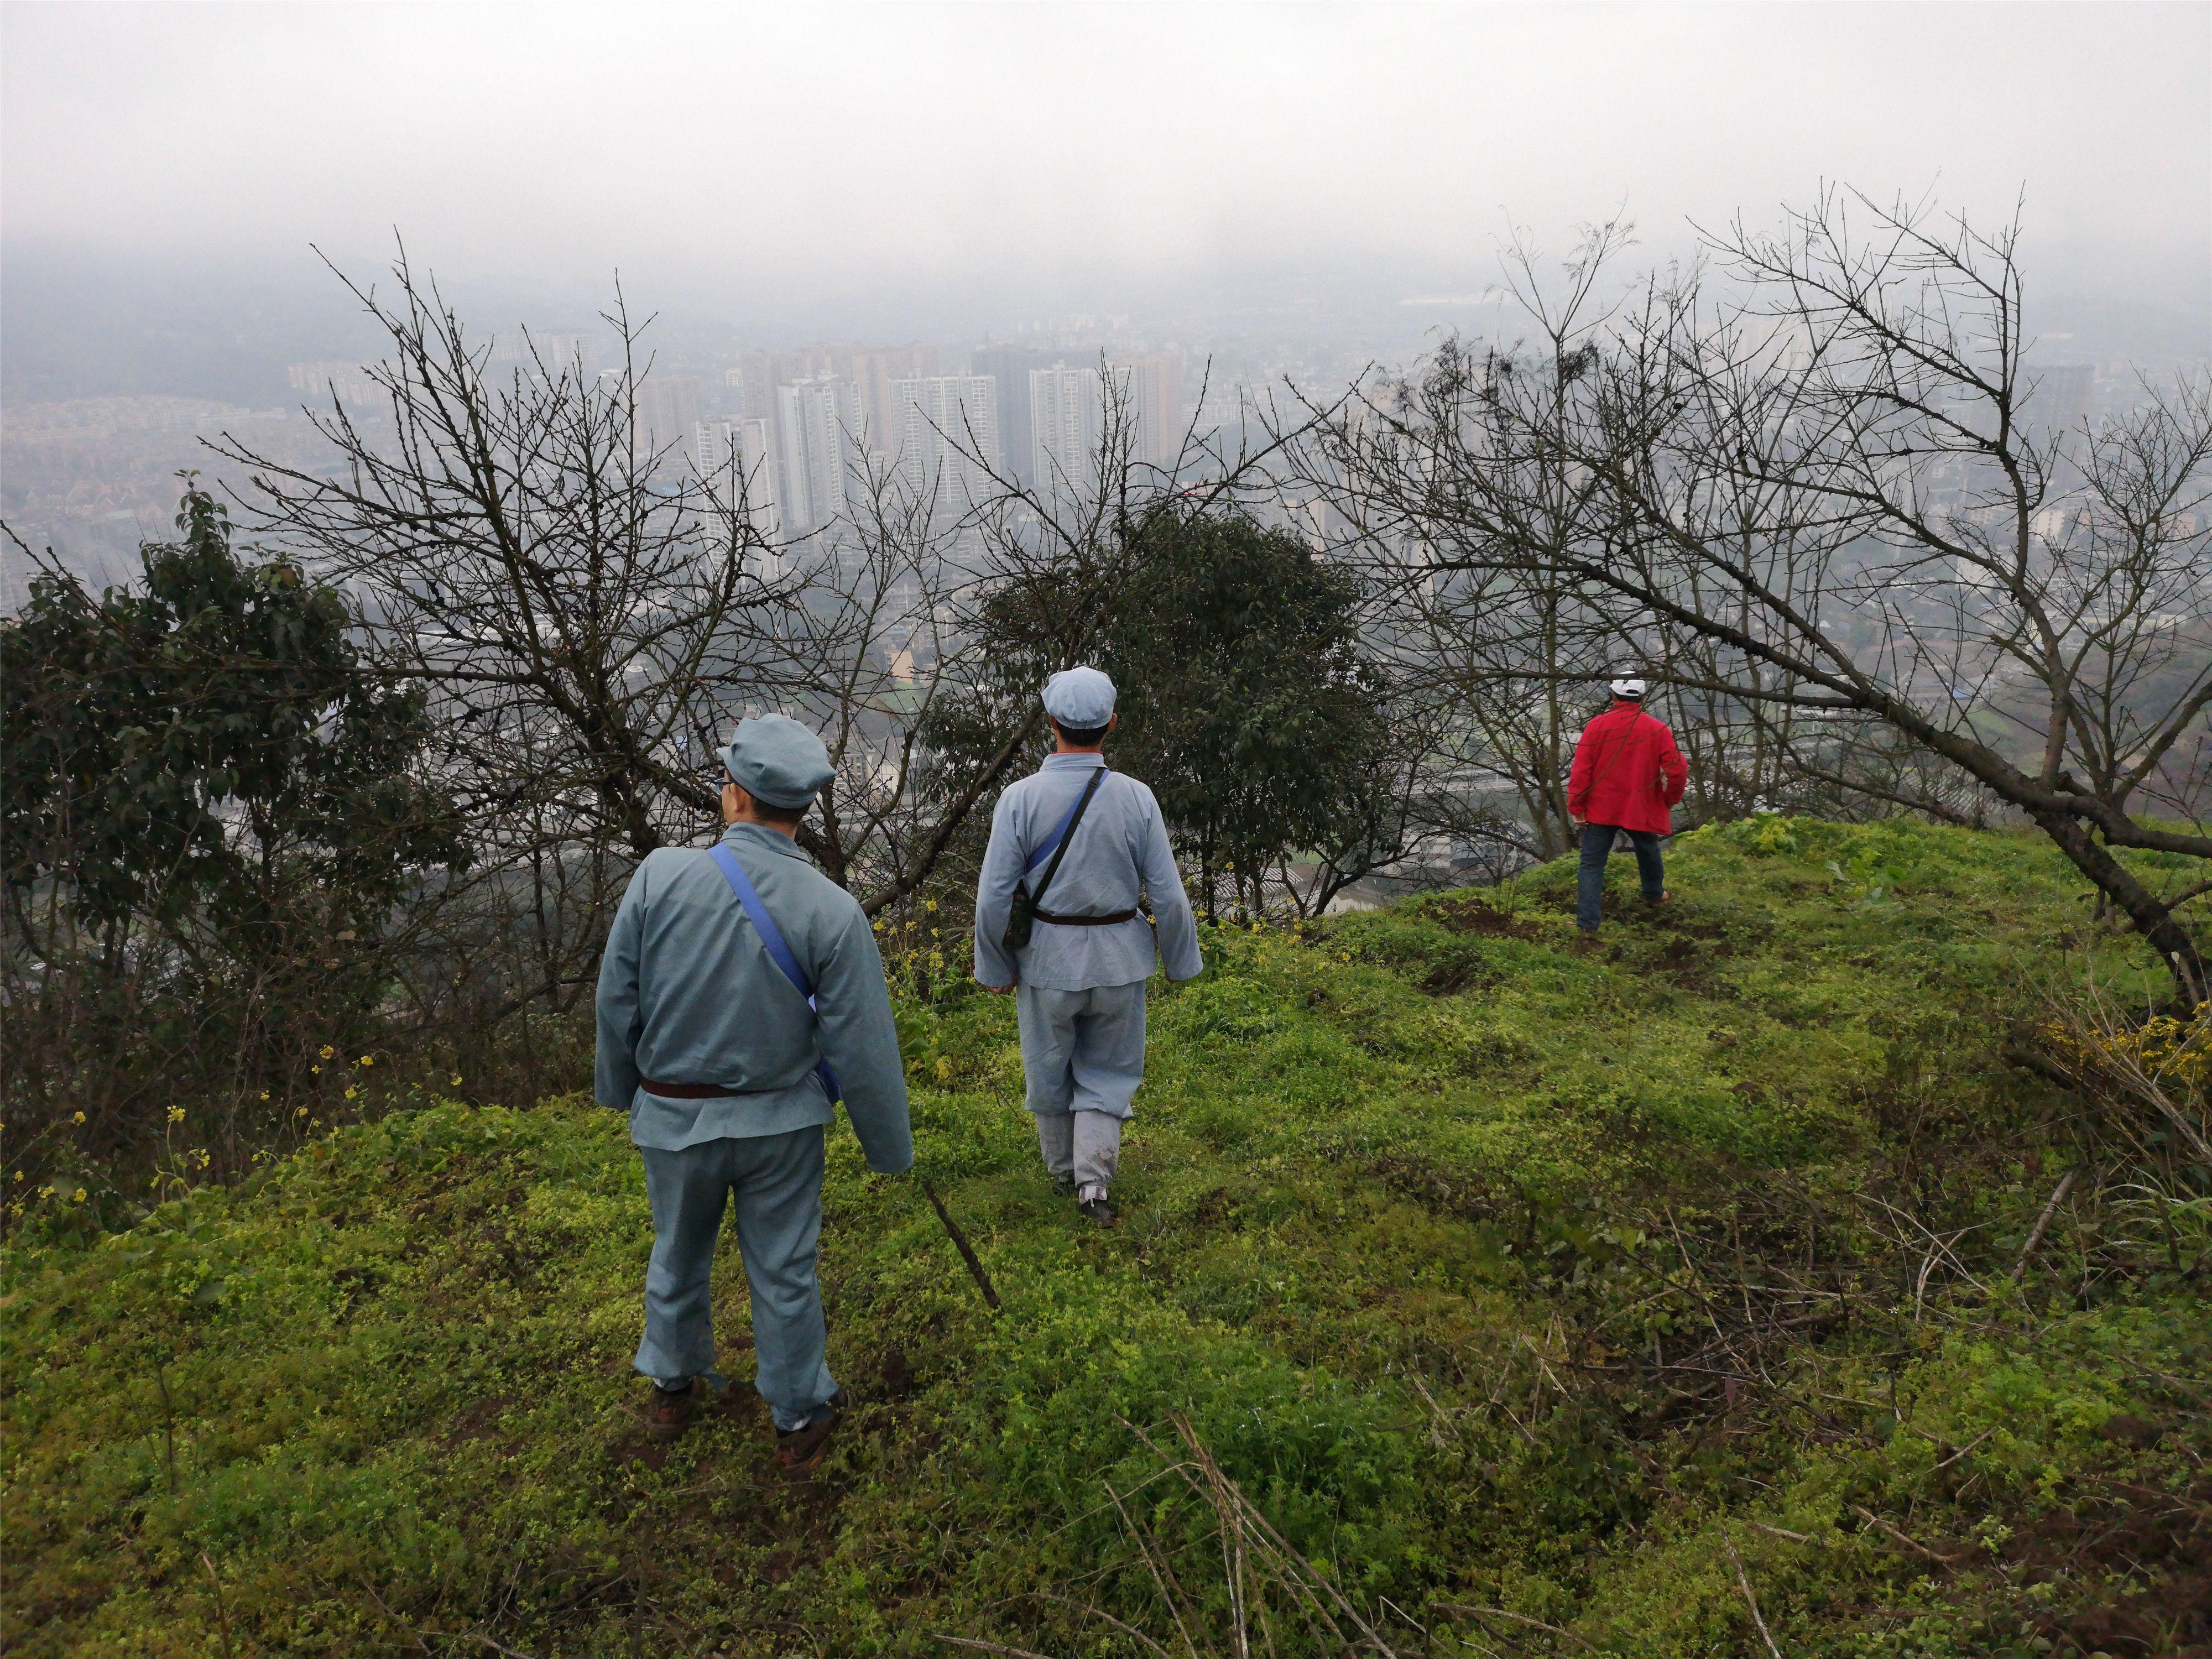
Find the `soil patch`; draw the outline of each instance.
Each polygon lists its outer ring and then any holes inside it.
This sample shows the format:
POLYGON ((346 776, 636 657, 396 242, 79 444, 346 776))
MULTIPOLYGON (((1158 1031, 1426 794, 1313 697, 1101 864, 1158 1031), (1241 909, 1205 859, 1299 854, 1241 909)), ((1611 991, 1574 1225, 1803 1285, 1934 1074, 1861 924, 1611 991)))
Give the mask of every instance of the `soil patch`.
POLYGON ((1504 911, 1486 902, 1468 895, 1434 900, 1425 908, 1430 918, 1453 933, 1514 938, 1529 942, 1543 938, 1543 929, 1535 923, 1504 911))

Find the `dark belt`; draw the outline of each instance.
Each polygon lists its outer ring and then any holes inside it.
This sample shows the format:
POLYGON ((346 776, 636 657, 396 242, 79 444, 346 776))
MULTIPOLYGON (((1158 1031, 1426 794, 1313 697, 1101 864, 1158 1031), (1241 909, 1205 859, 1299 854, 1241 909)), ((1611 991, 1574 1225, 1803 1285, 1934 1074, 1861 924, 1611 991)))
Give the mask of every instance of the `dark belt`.
POLYGON ((1137 908, 1133 908, 1118 912, 1102 915, 1076 915, 1055 914, 1039 908, 1033 908, 1032 915, 1036 921, 1055 925, 1088 927, 1117 925, 1134 918, 1140 913, 1137 908))
POLYGON ((763 1094, 776 1091, 741 1089, 719 1085, 662 1082, 641 1077, 639 1085, 647 1092, 660 1097, 680 1099, 708 1099, 763 1094))

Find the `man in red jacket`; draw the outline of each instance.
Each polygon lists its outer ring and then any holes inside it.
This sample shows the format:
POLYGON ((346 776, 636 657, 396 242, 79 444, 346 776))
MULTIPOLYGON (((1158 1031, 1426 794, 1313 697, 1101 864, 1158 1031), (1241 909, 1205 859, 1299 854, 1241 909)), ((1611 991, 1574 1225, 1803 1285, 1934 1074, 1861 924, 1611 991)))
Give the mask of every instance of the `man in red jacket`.
POLYGON ((1567 811, 1581 831, 1577 921, 1585 939, 1594 939, 1600 925, 1607 863, 1619 832, 1629 835, 1638 862, 1644 901, 1655 906, 1667 898, 1660 840, 1672 832, 1671 808, 1683 797, 1687 769, 1668 726, 1646 713, 1641 704, 1647 686, 1641 678, 1612 680, 1613 706, 1587 725, 1577 744, 1571 773, 1567 811))

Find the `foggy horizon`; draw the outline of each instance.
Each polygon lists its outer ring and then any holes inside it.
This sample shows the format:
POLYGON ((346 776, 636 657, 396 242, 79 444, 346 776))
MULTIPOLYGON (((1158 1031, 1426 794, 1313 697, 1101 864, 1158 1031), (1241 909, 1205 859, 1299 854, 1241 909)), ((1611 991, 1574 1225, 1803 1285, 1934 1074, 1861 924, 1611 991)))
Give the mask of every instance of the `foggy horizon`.
POLYGON ((5 155, 11 394, 52 330, 107 303, 127 313, 231 303, 236 289, 301 325, 346 330, 352 307, 313 249, 364 281, 390 264, 395 232, 481 329, 574 325, 623 289, 640 310, 768 336, 979 337, 1071 312, 1133 313, 1160 333, 1233 316, 1367 313, 1420 331, 1482 291, 1514 227, 1564 253, 1578 223, 1622 217, 1638 226, 1640 264, 1691 252, 1694 223, 1770 222, 1831 181, 1882 199, 1924 198, 1990 226, 2021 207, 2032 300, 2144 314, 2150 334, 2199 337, 2212 264, 2211 12, 2202 7, 921 8, 10 7, 5 9, 5 155))

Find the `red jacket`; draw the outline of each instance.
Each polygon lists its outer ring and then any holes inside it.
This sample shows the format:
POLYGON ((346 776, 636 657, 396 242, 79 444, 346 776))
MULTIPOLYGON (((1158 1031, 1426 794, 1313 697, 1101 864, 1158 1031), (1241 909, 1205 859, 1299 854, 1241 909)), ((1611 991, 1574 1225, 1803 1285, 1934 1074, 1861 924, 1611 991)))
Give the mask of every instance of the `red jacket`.
POLYGON ((1611 709, 1588 723, 1577 744, 1570 778, 1568 809, 1571 817, 1598 825, 1665 834, 1672 831, 1670 808, 1682 799, 1688 771, 1668 726, 1632 702, 1617 700, 1611 709))

